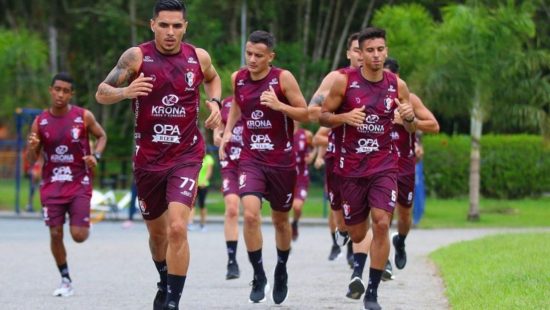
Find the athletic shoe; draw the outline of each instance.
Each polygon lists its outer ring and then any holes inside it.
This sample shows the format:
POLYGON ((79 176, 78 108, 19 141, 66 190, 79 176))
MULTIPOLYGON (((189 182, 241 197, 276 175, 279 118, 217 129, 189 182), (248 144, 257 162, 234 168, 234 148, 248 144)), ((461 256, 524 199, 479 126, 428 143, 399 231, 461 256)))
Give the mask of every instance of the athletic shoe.
POLYGON ((288 288, 287 284, 288 280, 288 275, 286 272, 283 274, 274 276, 274 286, 272 292, 272 300, 273 300, 275 304, 279 305, 283 303, 286 299, 288 295, 288 288))
POLYGON ((70 280, 66 278, 62 278, 62 280, 60 286, 54 291, 52 295, 54 296, 61 297, 68 297, 74 294, 74 290, 73 288, 70 280))
POLYGON ((240 272, 238 264, 235 262, 230 262, 229 264, 228 262, 227 269, 226 280, 235 279, 239 278, 240 276, 240 272))
POLYGON ((270 288, 266 278, 265 277, 258 279, 258 277, 254 275, 254 280, 249 284, 253 287, 252 288, 249 299, 250 304, 251 303, 258 303, 265 302, 266 300, 266 296, 269 291, 270 288))
POLYGON ((335 245, 334 244, 331 248, 331 250, 328 259, 331 261, 336 260, 341 254, 341 250, 339 246, 335 245))
POLYGON ((399 237, 397 233, 392 234, 392 242, 395 249, 394 263, 398 269, 403 269, 405 266, 407 262, 407 257, 405 249, 405 245, 403 241, 402 244, 399 244, 399 237))
POLYGON ((354 267, 354 258, 353 251, 352 242, 348 242, 347 247, 347 260, 348 264, 352 270, 354 267))
POLYGON ((385 268, 381 277, 382 281, 386 281, 393 280, 394 278, 392 270, 392 266, 390 260, 388 260, 385 266, 385 268))
POLYGON ((175 302, 173 301, 172 301, 168 303, 164 309, 165 310, 177 310, 179 309, 175 302))
POLYGON ((382 309, 380 305, 379 305, 377 301, 368 301, 365 299, 364 298, 363 305, 363 310, 380 310, 382 309))
POLYGON ((351 279, 351 280, 348 286, 348 293, 347 291, 346 297, 353 299, 360 299, 360 298, 365 291, 365 286, 361 278, 356 276, 351 279))
POLYGON ((350 241, 350 237, 348 233, 349 232, 341 232, 337 229, 335 232, 336 242, 337 245, 341 246, 345 246, 350 241))
POLYGON ((295 241, 298 239, 299 232, 298 231, 298 223, 297 221, 293 221, 291 225, 292 229, 292 240, 295 241))
POLYGON ((160 282, 158 282, 157 285, 158 290, 155 296, 153 306, 153 310, 162 310, 164 309, 164 305, 166 298, 166 288, 162 286, 160 282))

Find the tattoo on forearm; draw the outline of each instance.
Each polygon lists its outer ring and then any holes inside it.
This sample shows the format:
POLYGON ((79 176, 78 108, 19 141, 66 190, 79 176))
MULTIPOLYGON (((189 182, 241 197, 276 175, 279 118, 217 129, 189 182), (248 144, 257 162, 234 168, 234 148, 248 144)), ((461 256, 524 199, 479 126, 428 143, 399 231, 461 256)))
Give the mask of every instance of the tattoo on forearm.
POLYGON ((132 67, 133 62, 134 64, 137 58, 135 52, 132 50, 128 50, 121 56, 116 66, 109 74, 106 78, 104 82, 109 85, 117 87, 128 81, 132 78, 135 73, 132 67))
POLYGON ((118 88, 111 88, 100 86, 98 90, 98 93, 101 95, 105 96, 122 95, 122 89, 118 88))
POLYGON ((309 104, 312 105, 320 105, 324 102, 325 98, 326 97, 322 95, 318 95, 314 97, 313 97, 310 102, 309 104))

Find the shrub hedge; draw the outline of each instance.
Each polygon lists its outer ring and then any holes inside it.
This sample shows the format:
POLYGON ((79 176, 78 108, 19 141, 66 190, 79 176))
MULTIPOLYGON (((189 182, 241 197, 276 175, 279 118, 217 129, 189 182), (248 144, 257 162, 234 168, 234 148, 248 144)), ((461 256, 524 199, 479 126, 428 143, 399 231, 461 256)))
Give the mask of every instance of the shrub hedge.
MULTIPOLYGON (((481 193, 486 197, 511 199, 518 198, 539 196, 543 193, 550 192, 550 150, 543 147, 541 136, 525 135, 484 135, 481 141, 481 193)), ((425 152, 424 157, 425 180, 428 193, 434 196, 444 198, 463 196, 468 194, 470 150, 470 137, 462 135, 458 136, 440 135, 425 135, 423 139, 425 152)))

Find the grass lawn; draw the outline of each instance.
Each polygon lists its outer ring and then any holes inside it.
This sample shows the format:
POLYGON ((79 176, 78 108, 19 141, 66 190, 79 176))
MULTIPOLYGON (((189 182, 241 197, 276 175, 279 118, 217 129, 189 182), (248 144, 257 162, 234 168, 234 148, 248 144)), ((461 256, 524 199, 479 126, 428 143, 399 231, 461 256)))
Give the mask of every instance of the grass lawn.
POLYGON ((452 309, 550 309, 550 237, 550 233, 531 233, 527 234, 507 234, 487 237, 472 241, 462 242, 436 250, 430 256, 438 266, 447 288, 446 292, 452 309))
MULTIPOLYGON (((482 199, 480 204, 481 214, 481 221, 473 223, 466 221, 466 217, 468 209, 468 198, 452 199, 428 199, 424 218, 420 224, 420 228, 443 228, 458 227, 462 228, 487 227, 538 227, 550 225, 550 197, 537 199, 507 200, 482 199)), ((314 183, 310 188, 308 198, 303 209, 303 217, 325 217, 330 208, 327 202, 323 200, 322 188, 314 183)), ((14 180, 0 180, 0 210, 14 210, 15 201, 14 180)), ((207 197, 207 206, 209 214, 220 215, 224 213, 223 197, 218 189, 211 188, 207 197)), ((28 183, 25 179, 22 184, 21 203, 21 209, 24 210, 28 202, 28 183)), ((265 217, 270 214, 269 205, 264 204, 262 212, 265 217)), ((34 208, 37 211, 40 205, 38 195, 35 195, 34 208)))

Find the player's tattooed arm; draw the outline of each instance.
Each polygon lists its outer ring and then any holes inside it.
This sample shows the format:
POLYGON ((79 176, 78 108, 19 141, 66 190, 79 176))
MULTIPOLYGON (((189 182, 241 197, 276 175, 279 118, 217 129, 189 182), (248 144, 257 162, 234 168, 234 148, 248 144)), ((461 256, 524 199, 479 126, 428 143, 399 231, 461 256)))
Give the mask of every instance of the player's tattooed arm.
POLYGON ((125 99, 132 99, 141 96, 146 96, 152 89, 152 78, 143 76, 143 73, 136 77, 138 71, 142 61, 142 53, 140 49, 136 47, 132 47, 123 53, 116 65, 111 71, 103 82, 100 84, 96 93, 96 99, 99 103, 106 104, 110 104, 118 102, 125 99), (130 83, 127 87, 120 87, 127 84, 130 83))

